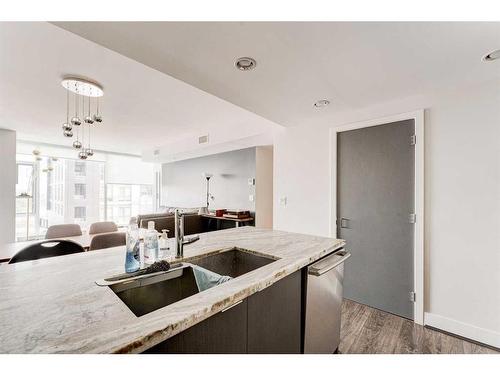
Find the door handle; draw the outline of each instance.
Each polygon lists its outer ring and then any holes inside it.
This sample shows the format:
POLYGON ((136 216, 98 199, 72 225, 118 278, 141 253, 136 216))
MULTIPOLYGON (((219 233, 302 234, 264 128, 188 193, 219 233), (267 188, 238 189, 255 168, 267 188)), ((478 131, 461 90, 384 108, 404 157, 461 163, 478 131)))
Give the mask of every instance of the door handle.
POLYGON ((351 253, 345 250, 341 250, 326 258, 324 260, 320 261, 315 265, 309 266, 308 270, 308 274, 315 276, 320 276, 338 266, 347 260, 351 255, 351 253))
POLYGON ((341 217, 343 218, 340 218, 340 228, 348 229, 349 228, 348 225, 349 219, 345 218, 341 217))

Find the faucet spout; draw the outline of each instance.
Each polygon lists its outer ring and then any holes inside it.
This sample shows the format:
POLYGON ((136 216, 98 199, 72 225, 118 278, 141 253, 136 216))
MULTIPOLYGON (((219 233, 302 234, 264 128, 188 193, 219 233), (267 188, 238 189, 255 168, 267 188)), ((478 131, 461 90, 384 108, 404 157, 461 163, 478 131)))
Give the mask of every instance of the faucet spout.
POLYGON ((184 235, 184 217, 182 213, 177 209, 175 209, 174 217, 175 223, 174 232, 175 230, 175 240, 176 258, 181 258, 183 257, 184 235))
POLYGON ((192 243, 200 239, 199 235, 192 236, 185 240, 184 237, 184 216, 185 214, 176 209, 174 216, 175 226, 174 231, 175 229, 175 240, 176 258, 183 258, 183 252, 184 246, 192 243))

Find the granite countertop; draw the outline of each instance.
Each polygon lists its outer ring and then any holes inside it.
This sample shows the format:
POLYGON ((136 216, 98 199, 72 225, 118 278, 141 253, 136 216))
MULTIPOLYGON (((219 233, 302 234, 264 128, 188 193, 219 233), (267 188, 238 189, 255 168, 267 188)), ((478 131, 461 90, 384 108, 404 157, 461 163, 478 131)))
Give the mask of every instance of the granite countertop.
POLYGON ((201 234, 200 240, 184 248, 185 257, 183 261, 188 263, 190 257, 227 250, 237 247, 277 258, 278 260, 232 280, 137 318, 110 288, 96 285, 96 280, 123 272, 125 254, 124 247, 115 248, 0 266, 0 353, 134 353, 141 352, 157 344, 279 280, 344 245, 342 240, 246 227, 201 234))

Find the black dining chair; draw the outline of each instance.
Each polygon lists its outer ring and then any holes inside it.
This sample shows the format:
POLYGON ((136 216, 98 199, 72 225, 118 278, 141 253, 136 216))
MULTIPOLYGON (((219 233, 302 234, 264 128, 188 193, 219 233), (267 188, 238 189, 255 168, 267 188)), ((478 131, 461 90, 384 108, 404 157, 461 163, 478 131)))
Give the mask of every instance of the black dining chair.
POLYGON ((10 259, 9 264, 14 263, 33 260, 70 254, 84 252, 84 248, 79 244, 75 242, 67 240, 46 240, 28 246, 18 252, 10 259))
POLYGON ((93 236, 90 243, 89 250, 90 251, 120 246, 126 246, 126 232, 115 232, 113 233, 97 234, 93 236))

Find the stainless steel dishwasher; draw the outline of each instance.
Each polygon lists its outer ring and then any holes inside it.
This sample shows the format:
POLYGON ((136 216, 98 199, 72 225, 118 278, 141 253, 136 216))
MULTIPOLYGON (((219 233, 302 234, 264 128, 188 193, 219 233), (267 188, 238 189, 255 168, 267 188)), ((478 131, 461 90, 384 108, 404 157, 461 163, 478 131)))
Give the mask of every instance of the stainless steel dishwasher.
POLYGON ((343 294, 343 289, 344 261, 352 255, 347 250, 339 250, 331 255, 327 256, 312 264, 307 269, 307 285, 304 342, 304 353, 333 353, 337 350, 340 343, 340 333, 341 309, 343 294))

